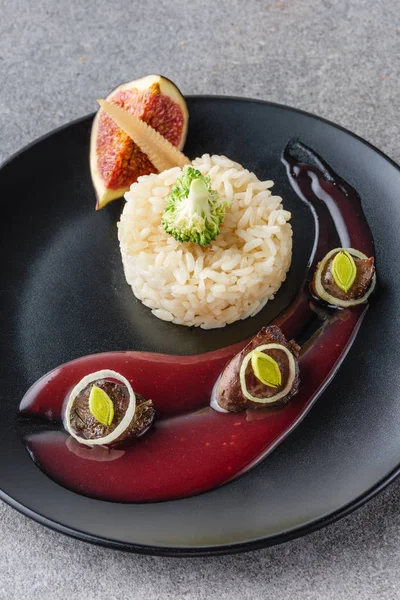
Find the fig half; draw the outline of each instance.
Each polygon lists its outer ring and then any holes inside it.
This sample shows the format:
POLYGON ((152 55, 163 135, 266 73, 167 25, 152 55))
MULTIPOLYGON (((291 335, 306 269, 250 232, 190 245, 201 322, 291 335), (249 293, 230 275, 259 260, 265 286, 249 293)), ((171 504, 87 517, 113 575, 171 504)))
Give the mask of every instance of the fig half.
MULTIPOLYGON (((110 116, 100 109, 94 119, 91 136, 90 159, 91 175, 97 198, 97 210, 103 207, 109 202, 122 196, 139 176, 157 172, 156 168, 130 137, 118 126, 110 116)), ((117 105, 149 125, 181 151, 185 143, 188 124, 188 112, 185 100, 174 83, 160 75, 151 75, 119 86, 109 94, 106 101, 117 105)))

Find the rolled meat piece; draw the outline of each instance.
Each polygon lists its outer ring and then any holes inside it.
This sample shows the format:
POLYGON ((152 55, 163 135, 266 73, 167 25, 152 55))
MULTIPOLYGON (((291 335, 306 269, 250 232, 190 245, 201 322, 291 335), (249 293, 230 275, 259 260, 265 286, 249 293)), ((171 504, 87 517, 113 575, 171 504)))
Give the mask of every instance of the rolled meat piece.
POLYGON ((153 422, 155 411, 151 400, 145 400, 142 396, 135 394, 128 380, 118 373, 109 369, 90 374, 82 379, 71 392, 65 412, 64 421, 65 429, 80 443, 91 446, 96 445, 114 446, 138 437, 147 431, 153 422))
POLYGON ((298 355, 300 348, 293 340, 287 341, 279 327, 273 325, 264 328, 251 340, 247 346, 228 363, 217 383, 215 393, 215 399, 218 406, 223 410, 230 412, 240 412, 247 409, 256 409, 288 402, 291 397, 297 393, 299 384, 299 376, 298 355))
POLYGON ((376 285, 376 275, 373 257, 368 257, 354 248, 335 248, 329 252, 317 266, 312 283, 312 291, 315 296, 331 305, 346 308, 366 302, 376 285))

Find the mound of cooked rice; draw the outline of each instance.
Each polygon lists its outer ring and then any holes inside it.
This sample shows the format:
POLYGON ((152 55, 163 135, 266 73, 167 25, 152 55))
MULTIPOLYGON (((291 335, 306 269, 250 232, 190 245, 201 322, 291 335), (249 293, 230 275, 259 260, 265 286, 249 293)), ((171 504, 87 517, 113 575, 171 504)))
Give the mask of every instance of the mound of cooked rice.
POLYGON ((210 175, 212 187, 231 202, 217 239, 206 247, 177 241, 162 229, 161 219, 169 193, 182 171, 177 167, 161 173, 140 177, 125 195, 126 201, 119 225, 119 239, 126 278, 136 296, 161 319, 183 325, 216 328, 256 314, 272 298, 283 282, 291 262, 292 242, 292 230, 289 221, 291 214, 282 208, 282 198, 271 194, 272 181, 261 181, 251 172, 225 157, 205 154, 191 163, 205 175, 210 175))

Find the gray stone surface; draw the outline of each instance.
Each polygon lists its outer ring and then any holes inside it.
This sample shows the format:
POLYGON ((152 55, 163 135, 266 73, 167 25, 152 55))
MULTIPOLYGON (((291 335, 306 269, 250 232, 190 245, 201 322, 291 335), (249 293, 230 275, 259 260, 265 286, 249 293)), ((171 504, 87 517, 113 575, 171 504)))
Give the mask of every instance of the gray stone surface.
MULTIPOLYGON (((184 93, 232 94, 266 99, 299 107, 331 119, 363 136, 400 163, 399 131, 400 5, 398 0, 375 1, 369 0, 205 0, 194 3, 181 0, 115 0, 40 0, 0 0, 0 161, 49 130, 96 109, 95 98, 103 96, 118 83, 153 72, 161 72, 177 82, 184 93)), ((130 555, 84 544, 49 531, 4 505, 0 505, 0 598, 41 600, 63 598, 93 600, 132 598, 188 600, 195 599, 295 599, 400 598, 399 558, 400 554, 400 483, 396 483, 358 512, 319 532, 279 547, 231 557, 191 559, 171 559, 130 555)))

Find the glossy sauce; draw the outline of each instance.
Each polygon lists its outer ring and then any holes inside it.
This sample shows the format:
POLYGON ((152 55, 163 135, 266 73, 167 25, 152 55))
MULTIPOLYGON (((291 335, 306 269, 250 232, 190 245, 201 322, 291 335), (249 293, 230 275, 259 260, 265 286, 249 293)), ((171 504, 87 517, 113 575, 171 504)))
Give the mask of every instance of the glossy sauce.
POLYGON ((206 491, 235 478, 259 462, 298 424, 332 378, 351 345, 367 309, 367 305, 360 305, 351 309, 331 311, 314 304, 309 294, 309 280, 317 263, 330 249, 341 245, 354 247, 373 257, 373 241, 356 192, 338 177, 313 153, 299 144, 291 144, 285 151, 283 158, 292 186, 301 199, 309 204, 315 217, 317 236, 304 284, 294 302, 274 321, 289 339, 295 337, 303 346, 300 358, 300 392, 284 407, 252 410, 237 414, 223 414, 210 409, 209 402, 213 386, 227 362, 247 344, 247 340, 229 347, 197 356, 177 356, 140 352, 115 352, 84 357, 61 366, 39 380, 27 393, 21 403, 20 410, 22 416, 44 418, 54 423, 54 430, 39 428, 24 437, 25 444, 34 461, 54 480, 76 492, 100 499, 123 502, 136 502, 170 500, 206 491), (153 400, 156 411, 156 420, 152 429, 129 446, 113 449, 82 446, 56 425, 61 422, 63 405, 71 389, 84 375, 104 368, 116 370, 128 378, 136 392, 153 400), (298 154, 307 155, 307 164, 298 158, 298 154))

